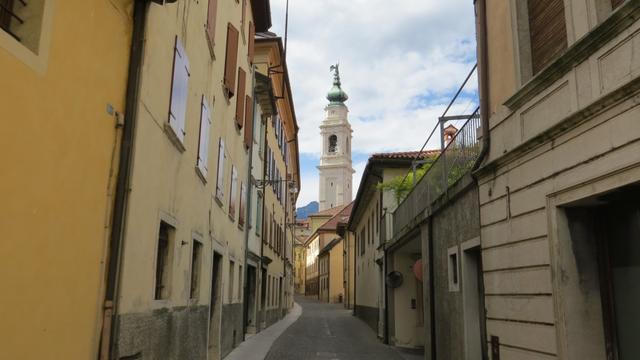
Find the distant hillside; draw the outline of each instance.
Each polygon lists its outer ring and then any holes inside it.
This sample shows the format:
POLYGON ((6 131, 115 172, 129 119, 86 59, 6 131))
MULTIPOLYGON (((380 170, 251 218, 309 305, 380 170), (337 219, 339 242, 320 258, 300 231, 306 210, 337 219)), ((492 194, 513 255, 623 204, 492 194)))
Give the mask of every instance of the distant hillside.
POLYGON ((303 207, 297 208, 296 213, 297 220, 298 219, 302 220, 303 219, 307 219, 308 215, 314 213, 318 212, 319 208, 319 204, 317 201, 313 201, 303 207))

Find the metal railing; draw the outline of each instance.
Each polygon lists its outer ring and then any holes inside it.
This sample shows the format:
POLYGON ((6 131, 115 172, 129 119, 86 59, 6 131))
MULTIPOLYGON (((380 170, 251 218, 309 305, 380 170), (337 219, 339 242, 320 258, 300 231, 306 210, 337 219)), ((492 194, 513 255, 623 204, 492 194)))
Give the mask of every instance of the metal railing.
POLYGON ((453 138, 430 166, 424 175, 393 213, 393 228, 394 234, 402 230, 413 219, 444 194, 450 187, 471 170, 480 153, 481 143, 478 135, 481 124, 478 108, 466 120, 453 138))
POLYGON ((24 7, 28 4, 23 0, 0 0, 0 28, 6 32, 18 41, 22 41, 12 29, 12 24, 16 22, 21 25, 25 22, 16 12, 14 8, 15 1, 24 7))

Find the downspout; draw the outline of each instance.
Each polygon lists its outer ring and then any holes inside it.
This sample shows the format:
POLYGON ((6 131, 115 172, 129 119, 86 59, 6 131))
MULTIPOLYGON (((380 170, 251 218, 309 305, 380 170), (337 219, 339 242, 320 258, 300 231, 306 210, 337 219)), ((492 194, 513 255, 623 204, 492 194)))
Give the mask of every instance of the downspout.
POLYGON ((357 265, 356 258, 358 251, 358 244, 357 233, 353 232, 354 247, 353 258, 354 280, 354 294, 353 303, 354 301, 353 314, 354 316, 358 316, 357 311, 357 271, 356 267, 357 265))
POLYGON ((490 146, 489 113, 489 95, 488 72, 487 25, 486 0, 473 0, 476 7, 477 29, 478 55, 479 70, 478 71, 480 94, 480 112, 482 135, 482 149, 472 169, 472 173, 478 169, 489 152, 490 146))
POLYGON ((428 257, 429 279, 429 288, 430 300, 429 304, 430 318, 431 319, 430 326, 431 352, 431 359, 433 360, 437 359, 436 342, 436 324, 435 297, 435 287, 434 282, 435 278, 434 274, 434 270, 433 237, 433 226, 432 217, 429 217, 427 221, 428 221, 428 257))
POLYGON ((136 0, 134 4, 133 19, 133 29, 131 43, 127 85, 124 124, 120 152, 112 221, 112 229, 110 237, 107 270, 107 279, 104 306, 102 335, 98 358, 104 360, 112 359, 117 336, 116 299, 118 294, 125 219, 131 174, 131 165, 133 154, 133 148, 137 117, 137 108, 142 66, 144 51, 144 37, 150 0, 136 0))
MULTIPOLYGON (((243 276, 244 280, 243 317, 243 342, 245 339, 245 335, 247 331, 247 324, 249 304, 248 302, 249 298, 248 266, 249 242, 251 218, 250 220, 252 197, 252 185, 253 143, 254 136, 253 129, 250 129, 251 134, 249 148, 248 171, 246 183, 248 185, 247 200, 247 205, 245 219, 245 247, 244 272, 243 276)), ((255 73, 256 69, 255 65, 252 65, 252 92, 253 110, 254 118, 255 120, 256 108, 257 108, 255 98, 255 73)), ((253 119, 251 123, 254 129, 255 125, 253 119)), ((257 297, 253 300, 256 301, 257 297)))

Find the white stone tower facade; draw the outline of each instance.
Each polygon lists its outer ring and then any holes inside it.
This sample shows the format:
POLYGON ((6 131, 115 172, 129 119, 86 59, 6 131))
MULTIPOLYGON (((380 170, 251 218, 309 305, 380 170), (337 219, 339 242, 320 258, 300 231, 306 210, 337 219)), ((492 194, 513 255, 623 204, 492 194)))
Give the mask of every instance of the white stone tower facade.
POLYGON ((322 211, 337 206, 349 204, 352 200, 352 180, 354 171, 352 167, 351 151, 352 131, 351 126, 348 121, 348 109, 344 102, 349 98, 341 88, 338 64, 330 67, 334 72, 334 79, 333 86, 327 96, 329 103, 325 108, 325 118, 320 127, 323 144, 322 154, 319 167, 319 210, 322 211))

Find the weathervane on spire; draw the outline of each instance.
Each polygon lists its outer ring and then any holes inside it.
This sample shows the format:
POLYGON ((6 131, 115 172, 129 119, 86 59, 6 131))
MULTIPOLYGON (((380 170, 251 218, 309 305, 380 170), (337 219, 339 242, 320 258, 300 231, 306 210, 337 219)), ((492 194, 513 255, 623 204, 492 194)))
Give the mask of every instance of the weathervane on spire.
POLYGON ((330 71, 334 71, 334 82, 338 82, 336 83, 340 84, 339 65, 339 62, 335 64, 330 66, 330 71))

